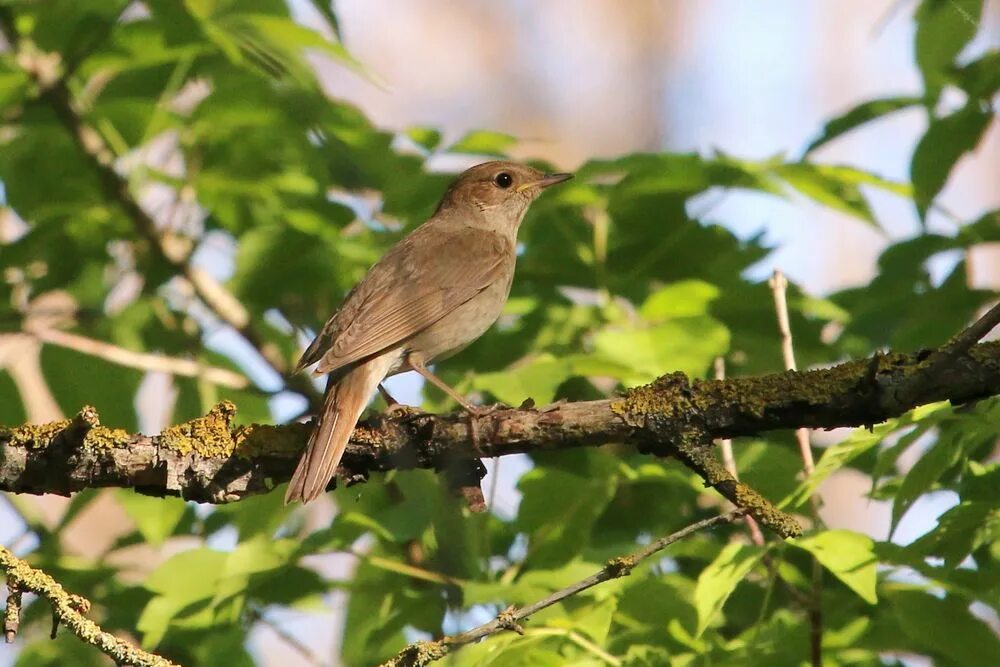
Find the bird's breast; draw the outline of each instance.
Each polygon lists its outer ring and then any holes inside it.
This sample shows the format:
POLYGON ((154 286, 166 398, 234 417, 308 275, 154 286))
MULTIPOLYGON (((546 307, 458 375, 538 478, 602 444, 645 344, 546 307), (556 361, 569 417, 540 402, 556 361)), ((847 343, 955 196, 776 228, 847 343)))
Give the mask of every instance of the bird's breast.
POLYGON ((513 271, 504 279, 498 280, 410 340, 407 346, 409 350, 420 353, 426 361, 445 359, 457 353, 479 338, 494 324, 501 314, 509 294, 513 271))

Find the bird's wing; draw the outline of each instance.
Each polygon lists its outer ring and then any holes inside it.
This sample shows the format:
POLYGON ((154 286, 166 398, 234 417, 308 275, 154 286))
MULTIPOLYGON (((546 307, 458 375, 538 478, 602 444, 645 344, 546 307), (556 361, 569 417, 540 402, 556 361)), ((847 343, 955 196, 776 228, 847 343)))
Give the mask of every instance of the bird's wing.
POLYGON ((319 361, 314 374, 329 373, 404 342, 468 301, 499 279, 506 279, 514 249, 508 240, 497 234, 452 223, 435 225, 432 220, 416 230, 382 258, 348 296, 343 304, 302 356, 297 368, 301 369, 319 361))

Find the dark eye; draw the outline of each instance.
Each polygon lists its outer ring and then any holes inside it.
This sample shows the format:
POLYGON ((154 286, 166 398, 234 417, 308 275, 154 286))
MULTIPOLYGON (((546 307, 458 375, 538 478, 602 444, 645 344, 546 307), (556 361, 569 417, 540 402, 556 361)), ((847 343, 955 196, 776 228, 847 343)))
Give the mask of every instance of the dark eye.
POLYGON ((505 172, 501 172, 495 176, 494 181, 497 186, 504 189, 509 188, 513 183, 513 178, 509 173, 505 172))

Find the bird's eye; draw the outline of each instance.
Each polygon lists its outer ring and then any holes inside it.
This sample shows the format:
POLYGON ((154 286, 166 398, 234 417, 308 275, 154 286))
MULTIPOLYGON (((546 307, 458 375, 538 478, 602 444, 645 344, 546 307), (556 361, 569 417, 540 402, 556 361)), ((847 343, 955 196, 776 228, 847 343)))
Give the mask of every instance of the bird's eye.
POLYGON ((495 176, 494 181, 497 186, 504 189, 509 188, 513 183, 513 178, 509 173, 505 172, 501 172, 495 176))

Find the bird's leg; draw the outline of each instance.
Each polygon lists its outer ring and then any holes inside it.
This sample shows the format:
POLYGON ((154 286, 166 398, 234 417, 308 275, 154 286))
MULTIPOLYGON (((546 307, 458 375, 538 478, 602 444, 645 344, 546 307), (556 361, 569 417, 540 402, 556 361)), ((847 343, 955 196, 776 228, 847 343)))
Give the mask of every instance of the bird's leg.
POLYGON ((387 390, 381 382, 377 388, 378 391, 386 403, 389 410, 391 410, 400 404, 387 390))
POLYGON ((469 413, 478 415, 483 409, 468 402, 464 397, 426 368, 422 361, 416 358, 412 353, 408 359, 408 364, 426 380, 441 390, 458 403, 469 413))
MULTIPOLYGON (((463 496, 470 511, 477 513, 485 511, 487 507, 481 485, 481 481, 485 471, 480 459, 476 458, 469 461, 455 461, 449 471, 449 485, 463 496)), ((496 410, 495 406, 484 408, 469 403, 464 397, 426 368, 422 360, 412 353, 407 360, 411 368, 419 373, 422 377, 452 398, 464 408, 468 415, 468 424, 471 444, 473 449, 480 457, 484 456, 480 446, 479 418, 496 410)))
POLYGON ((479 417, 485 417, 499 410, 509 408, 501 403, 487 406, 478 406, 471 403, 464 397, 430 371, 420 360, 411 355, 408 359, 409 366, 421 375, 426 380, 441 390, 458 403, 465 410, 472 415, 479 417))
POLYGON ((471 404, 464 397, 426 368, 422 360, 412 354, 407 359, 410 366, 429 382, 451 397, 465 409, 469 416, 470 438, 475 451, 482 454, 479 444, 480 440, 479 436, 478 419, 492 413, 496 410, 495 406, 485 408, 471 404))
POLYGON ((387 405, 386 410, 382 413, 392 420, 399 417, 408 422, 427 415, 427 413, 417 408, 402 403, 396 400, 380 382, 377 388, 379 393, 383 398, 387 405))

